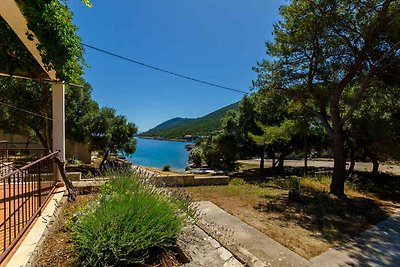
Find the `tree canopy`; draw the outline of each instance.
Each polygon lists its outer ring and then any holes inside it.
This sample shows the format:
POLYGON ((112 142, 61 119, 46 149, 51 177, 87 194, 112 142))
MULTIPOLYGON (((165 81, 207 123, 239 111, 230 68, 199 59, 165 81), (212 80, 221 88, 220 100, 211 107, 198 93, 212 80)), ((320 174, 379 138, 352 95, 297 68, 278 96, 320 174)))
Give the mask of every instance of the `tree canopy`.
POLYGON ((304 108, 318 116, 332 140, 333 153, 335 162, 331 188, 331 193, 340 196, 344 196, 344 187, 346 158, 344 144, 345 138, 343 128, 360 104, 367 90, 377 90, 376 83, 383 83, 388 87, 393 79, 394 70, 399 70, 400 26, 399 20, 400 6, 400 1, 392 0, 355 1, 321 0, 316 1, 294 0, 289 4, 280 8, 282 19, 274 27, 274 41, 267 43, 267 54, 271 57, 263 61, 255 68, 259 75, 254 85, 263 90, 278 90, 302 104, 304 108))
POLYGON ((132 123, 128 123, 126 117, 121 115, 116 115, 115 109, 109 108, 102 108, 93 120, 93 124, 90 135, 89 142, 91 150, 100 151, 103 153, 103 159, 100 165, 100 168, 104 166, 110 153, 115 153, 120 152, 128 154, 134 154, 136 147, 136 141, 134 137, 137 132, 137 127, 132 123))
MULTIPOLYGON (((72 13, 67 6, 66 2, 62 3, 58 0, 40 0, 34 1, 18 0, 17 2, 28 22, 28 27, 35 35, 39 40, 39 44, 38 48, 46 68, 56 70, 58 80, 69 82, 72 81, 77 81, 83 73, 82 68, 85 64, 83 57, 84 50, 81 44, 81 40, 77 33, 78 28, 72 23, 72 13)), ((18 70, 33 78, 40 78, 40 68, 16 35, 4 20, 0 17, 0 71, 6 72, 12 74, 18 70)), ((91 6, 89 1, 83 1, 86 5, 91 6)))

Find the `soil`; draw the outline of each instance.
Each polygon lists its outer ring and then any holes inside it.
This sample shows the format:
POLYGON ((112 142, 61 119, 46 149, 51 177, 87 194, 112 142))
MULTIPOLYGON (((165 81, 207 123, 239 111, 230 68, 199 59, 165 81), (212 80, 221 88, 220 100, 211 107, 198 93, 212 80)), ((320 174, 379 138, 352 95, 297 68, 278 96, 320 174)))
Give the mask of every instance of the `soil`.
MULTIPOLYGON (((79 195, 74 203, 67 203, 59 215, 57 223, 52 228, 45 240, 39 252, 35 256, 32 266, 35 267, 46 267, 50 266, 55 267, 76 267, 81 266, 77 262, 74 252, 73 237, 73 233, 68 226, 68 221, 77 210, 86 205, 88 201, 94 197, 93 195, 79 195)), ((178 255, 172 251, 165 251, 155 250, 150 252, 148 260, 144 266, 155 267, 173 267, 180 266, 181 263, 176 255, 178 255)))
POLYGON ((269 181, 232 184, 225 186, 192 187, 187 189, 197 201, 204 200, 211 201, 231 214, 264 233, 305 258, 309 259, 333 247, 341 246, 368 228, 391 215, 396 209, 400 207, 398 203, 378 199, 372 195, 364 194, 356 191, 347 186, 345 191, 350 199, 344 200, 335 199, 329 196, 329 183, 309 178, 303 178, 301 184, 301 202, 293 202, 288 200, 287 180, 272 177, 269 181))

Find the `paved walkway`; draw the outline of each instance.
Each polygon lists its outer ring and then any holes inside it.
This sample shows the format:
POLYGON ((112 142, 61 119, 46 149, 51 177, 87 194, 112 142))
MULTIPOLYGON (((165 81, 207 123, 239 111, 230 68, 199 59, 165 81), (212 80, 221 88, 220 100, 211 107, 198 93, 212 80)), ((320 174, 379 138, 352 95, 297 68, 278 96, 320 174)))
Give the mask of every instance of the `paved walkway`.
POLYGON ((207 201, 197 202, 199 211, 201 215, 197 223, 202 229, 228 249, 240 260, 250 266, 260 267, 263 266, 312 266, 324 267, 367 266, 400 266, 400 210, 393 216, 383 221, 365 232, 358 238, 354 241, 341 248, 336 249, 332 249, 310 260, 305 259, 259 231, 243 222, 239 219, 229 214, 211 202, 207 201))
POLYGON ((197 223, 201 228, 227 248, 240 260, 250 266, 296 266, 308 266, 309 262, 303 258, 269 237, 252 227, 246 224, 239 219, 229 214, 211 202, 206 201, 197 202, 198 208, 201 213, 200 217, 197 223))
POLYGON ((208 267, 212 266, 219 267, 244 267, 232 254, 232 253, 225 248, 217 241, 206 233, 196 225, 190 225, 184 229, 184 234, 179 238, 178 243, 184 254, 188 257, 189 263, 183 264, 184 267, 208 267))
POLYGON ((336 249, 332 249, 312 259, 311 262, 317 266, 326 267, 353 266, 400 266, 400 210, 395 215, 379 223, 365 232, 358 238, 356 240, 341 248, 336 249))

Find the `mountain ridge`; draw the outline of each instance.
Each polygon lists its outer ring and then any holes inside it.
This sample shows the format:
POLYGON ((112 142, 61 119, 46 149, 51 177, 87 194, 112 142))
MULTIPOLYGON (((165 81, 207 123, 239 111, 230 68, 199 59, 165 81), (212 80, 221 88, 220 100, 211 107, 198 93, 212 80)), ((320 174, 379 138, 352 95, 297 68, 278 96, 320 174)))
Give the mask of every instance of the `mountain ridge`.
POLYGON ((198 118, 187 118, 177 117, 170 119, 139 135, 141 137, 153 138, 170 139, 184 139, 186 135, 198 136, 202 136, 210 134, 212 132, 221 128, 221 119, 231 110, 237 110, 239 107, 239 101, 230 105, 224 107, 198 118))

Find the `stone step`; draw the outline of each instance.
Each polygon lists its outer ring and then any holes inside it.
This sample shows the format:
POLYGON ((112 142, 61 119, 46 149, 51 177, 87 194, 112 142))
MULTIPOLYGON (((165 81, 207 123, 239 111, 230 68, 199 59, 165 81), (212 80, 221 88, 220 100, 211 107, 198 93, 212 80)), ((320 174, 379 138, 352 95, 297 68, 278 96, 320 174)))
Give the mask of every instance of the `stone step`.
POLYGON ((310 262, 261 232, 226 212, 211 202, 207 201, 195 202, 200 214, 197 225, 232 252, 234 256, 249 266, 259 267, 266 266, 276 266, 280 267, 299 266, 310 266, 310 262))

